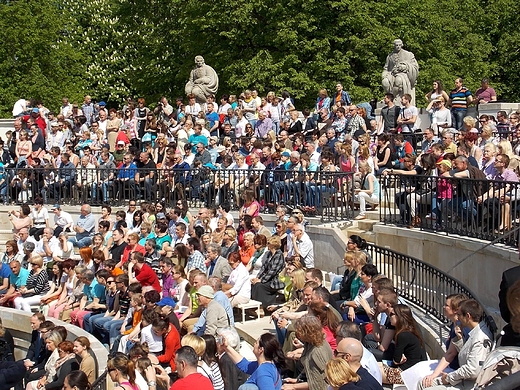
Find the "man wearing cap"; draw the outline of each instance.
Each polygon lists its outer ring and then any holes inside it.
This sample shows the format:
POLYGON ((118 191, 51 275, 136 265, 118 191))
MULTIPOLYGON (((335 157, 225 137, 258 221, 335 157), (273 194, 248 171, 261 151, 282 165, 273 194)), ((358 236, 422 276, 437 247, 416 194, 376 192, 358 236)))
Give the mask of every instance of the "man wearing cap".
POLYGON ((76 233, 76 237, 71 237, 68 241, 79 248, 91 245, 92 241, 91 235, 95 232, 96 221, 94 216, 92 213, 90 204, 82 204, 80 211, 80 215, 76 223, 73 227, 73 229, 76 233))
POLYGON ((47 133, 46 146, 46 150, 51 150, 51 148, 55 146, 61 148, 59 149, 63 148, 64 144, 64 136, 63 132, 59 131, 60 130, 60 126, 58 122, 53 120, 50 124, 51 131, 47 133))
POLYGON ((116 166, 119 166, 123 161, 124 156, 126 153, 125 145, 126 147, 126 145, 124 141, 118 141, 116 145, 116 150, 112 153, 113 155, 116 166))
POLYGON ((156 305, 162 309, 160 313, 163 318, 168 319, 171 324, 175 327, 180 335, 181 329, 178 317, 174 311, 176 304, 175 300, 170 297, 163 297, 156 305))
POLYGON ((145 151, 140 153, 139 160, 137 164, 137 168, 138 170, 135 176, 135 180, 137 185, 137 198, 140 199, 141 197, 141 188, 144 187, 145 196, 144 199, 154 202, 156 199, 156 192, 151 190, 154 187, 156 179, 156 163, 152 160, 149 152, 145 151))
POLYGON ((61 232, 69 232, 73 224, 73 219, 71 215, 67 212, 61 210, 61 206, 59 204, 55 204, 52 208, 54 215, 54 222, 55 226, 54 231, 54 237, 58 237, 61 232))
MULTIPOLYGON (((209 335, 216 336, 218 330, 230 326, 231 321, 224 307, 214 299, 214 291, 212 287, 208 285, 204 285, 199 288, 196 293, 200 307, 203 307, 206 314, 205 329, 203 333, 209 335)), ((193 332, 196 332, 195 327, 193 332)))
MULTIPOLYGON (((234 320, 233 309, 231 305, 230 301, 226 295, 222 291, 222 282, 220 278, 216 277, 210 277, 208 280, 208 284, 213 290, 214 296, 214 300, 221 305, 224 309, 229 319, 229 326, 234 326, 234 320)), ((199 319, 195 325, 194 324, 193 333, 204 334, 207 320, 207 309, 203 310, 199 319)))

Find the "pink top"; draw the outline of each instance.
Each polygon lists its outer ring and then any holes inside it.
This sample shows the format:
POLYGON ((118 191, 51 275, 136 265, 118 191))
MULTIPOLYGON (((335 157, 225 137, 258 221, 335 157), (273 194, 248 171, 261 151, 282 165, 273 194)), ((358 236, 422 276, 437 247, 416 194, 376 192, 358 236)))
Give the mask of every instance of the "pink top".
POLYGON ((329 328, 328 326, 324 326, 323 329, 324 332, 326 336, 326 340, 329 344, 333 352, 336 351, 337 347, 336 339, 333 333, 329 328))
POLYGON ((437 184, 437 198, 440 199, 452 199, 452 191, 453 187, 451 182, 447 179, 440 179, 437 184))

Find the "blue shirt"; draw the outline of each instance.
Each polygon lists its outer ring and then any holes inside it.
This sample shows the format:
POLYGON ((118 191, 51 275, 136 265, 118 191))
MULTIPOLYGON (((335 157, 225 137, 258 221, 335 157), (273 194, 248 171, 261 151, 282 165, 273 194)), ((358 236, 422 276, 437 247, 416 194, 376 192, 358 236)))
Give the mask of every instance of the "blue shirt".
POLYGON ((10 277, 12 273, 10 268, 8 264, 6 264, 0 263, 0 283, 3 282, 4 279, 10 277))
POLYGON ((94 298, 98 298, 100 302, 104 302, 106 297, 105 292, 105 288, 104 286, 99 284, 95 278, 90 285, 89 287, 87 284, 84 285, 83 292, 87 298, 87 304, 93 302, 94 298))
POLYGON ((137 168, 134 162, 131 162, 129 166, 124 165, 119 169, 118 176, 119 179, 134 179, 137 172, 137 168))
POLYGON ((25 268, 21 268, 19 273, 20 274, 16 275, 12 272, 9 278, 11 286, 12 284, 18 290, 21 286, 25 286, 27 282, 27 279, 29 275, 29 271, 25 268))

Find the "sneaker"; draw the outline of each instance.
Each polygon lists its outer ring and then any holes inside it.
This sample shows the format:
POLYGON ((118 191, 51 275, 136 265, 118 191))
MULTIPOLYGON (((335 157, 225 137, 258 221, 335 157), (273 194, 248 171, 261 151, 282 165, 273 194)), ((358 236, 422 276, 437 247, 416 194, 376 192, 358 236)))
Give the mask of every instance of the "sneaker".
POLYGON ((431 220, 436 220, 436 214, 434 214, 428 213, 430 214, 427 214, 425 218, 431 220))

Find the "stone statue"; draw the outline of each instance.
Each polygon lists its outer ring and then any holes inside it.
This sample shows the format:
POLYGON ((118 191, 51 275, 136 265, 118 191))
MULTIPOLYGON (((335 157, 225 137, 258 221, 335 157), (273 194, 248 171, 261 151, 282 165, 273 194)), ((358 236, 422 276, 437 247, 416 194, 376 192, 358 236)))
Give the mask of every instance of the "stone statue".
POLYGON ((402 49, 403 43, 401 39, 397 39, 393 41, 394 47, 394 51, 388 55, 386 61, 382 75, 382 84, 386 93, 392 93, 394 96, 394 102, 398 102, 400 105, 400 98, 407 93, 412 96, 412 105, 415 101, 415 87, 419 72, 419 66, 415 58, 413 53, 402 49))
POLYGON ((205 103, 207 96, 216 94, 218 89, 218 82, 219 84, 218 76, 213 68, 205 64, 204 58, 201 56, 196 56, 195 61, 196 67, 191 71, 189 79, 185 86, 185 91, 187 95, 191 94, 195 95, 196 101, 199 103, 205 103))

